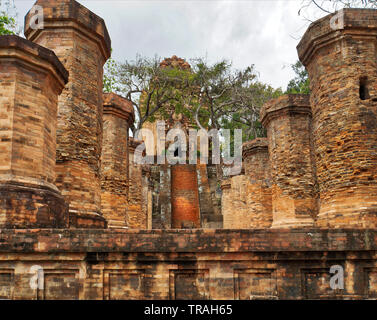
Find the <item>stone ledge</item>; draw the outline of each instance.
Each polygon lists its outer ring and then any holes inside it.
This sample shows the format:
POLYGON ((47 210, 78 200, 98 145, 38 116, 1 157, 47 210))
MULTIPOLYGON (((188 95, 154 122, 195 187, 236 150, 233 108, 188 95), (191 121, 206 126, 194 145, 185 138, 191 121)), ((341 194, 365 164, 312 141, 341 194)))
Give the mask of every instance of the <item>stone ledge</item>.
POLYGON ((264 104, 260 111, 260 120, 265 128, 271 120, 277 117, 281 116, 285 114, 307 114, 311 115, 310 96, 303 94, 287 94, 275 99, 270 100, 264 104))
MULTIPOLYGON (((41 65, 48 61, 54 69, 56 73, 61 79, 64 84, 67 84, 69 75, 68 71, 65 68, 53 51, 39 45, 30 41, 15 35, 6 35, 4 36, 0 36, 0 49, 7 49, 7 52, 2 53, 1 56, 2 58, 7 57, 15 57, 15 54, 10 53, 9 49, 18 50, 25 53, 29 56, 35 57, 40 60, 44 62, 39 64, 41 65)), ((30 63, 34 63, 30 57, 27 61, 30 63)))
POLYGON ((133 106, 131 101, 121 96, 114 93, 103 93, 103 114, 111 114, 115 116, 123 119, 127 121, 130 125, 134 122, 135 118, 133 106))
POLYGON ((242 157, 245 158, 252 154, 257 152, 260 151, 264 152, 268 152, 268 142, 267 138, 257 138, 250 141, 246 142, 242 145, 242 157))
POLYGON ((172 253, 186 252, 199 253, 261 252, 340 251, 354 252, 359 251, 370 251, 377 250, 377 229, 362 230, 352 229, 307 229, 239 230, 215 229, 155 230, 93 229, 26 229, 22 230, 0 229, 0 252, 54 253, 95 252, 117 252, 172 253))
POLYGON ((371 9, 351 9, 343 9, 328 15, 310 24, 310 25, 301 40, 297 46, 297 49, 300 61, 302 61, 304 65, 307 65, 314 53, 316 49, 329 44, 337 40, 342 39, 343 35, 345 34, 354 32, 360 36, 366 36, 375 37, 377 34, 377 10, 371 9))

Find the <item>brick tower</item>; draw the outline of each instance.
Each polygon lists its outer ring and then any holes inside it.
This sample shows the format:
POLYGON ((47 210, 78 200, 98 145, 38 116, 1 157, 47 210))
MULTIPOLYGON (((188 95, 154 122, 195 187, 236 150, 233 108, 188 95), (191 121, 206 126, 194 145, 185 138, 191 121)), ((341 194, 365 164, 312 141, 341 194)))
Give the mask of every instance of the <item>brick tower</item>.
POLYGON ((317 226, 324 227, 348 227, 377 228, 377 77, 377 11, 365 9, 344 9, 336 13, 329 15, 311 24, 297 47, 300 60, 306 67, 310 76, 311 104, 313 115, 313 125, 314 147, 320 195, 320 205, 317 226))
POLYGON ((314 161, 312 156, 311 139, 311 110, 308 95, 286 95, 275 99, 271 100, 264 105, 261 110, 261 120, 267 131, 271 170, 273 218, 272 228, 303 227, 313 226, 317 209, 315 171, 314 161))
POLYGON ((129 129, 134 120, 134 112, 132 104, 129 100, 125 99, 120 96, 113 93, 104 93, 103 116, 103 143, 101 163, 101 185, 102 191, 101 198, 102 212, 108 223, 108 227, 127 227, 127 219, 126 210, 128 201, 129 167, 129 161, 128 157, 129 153, 128 143, 129 129))
POLYGON ((42 228, 67 227, 68 219, 68 208, 55 184, 56 132, 58 96, 62 91, 68 79, 68 73, 52 51, 17 36, 0 36, 0 43, 0 179, 0 228, 42 228))
POLYGON ((105 221, 101 212, 100 162, 102 143, 102 108, 103 66, 110 55, 111 42, 104 21, 86 8, 73 0, 54 1, 48 0, 38 0, 36 4, 42 6, 44 15, 44 29, 31 29, 30 24, 31 16, 30 11, 25 18, 25 34, 26 38, 52 50, 62 62, 70 74, 69 81, 59 99, 58 112, 57 145, 57 176, 56 183, 69 204, 71 227, 77 227, 92 228, 105 227, 105 221))

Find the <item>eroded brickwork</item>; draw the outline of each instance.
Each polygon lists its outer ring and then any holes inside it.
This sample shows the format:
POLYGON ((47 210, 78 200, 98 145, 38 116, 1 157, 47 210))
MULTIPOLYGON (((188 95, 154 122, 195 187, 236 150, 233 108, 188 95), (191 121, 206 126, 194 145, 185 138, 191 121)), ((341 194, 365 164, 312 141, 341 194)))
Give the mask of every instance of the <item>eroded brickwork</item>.
POLYGON ((223 196, 222 205, 222 210, 224 218, 224 228, 235 229, 251 229, 270 228, 272 221, 272 208, 270 174, 267 138, 258 138, 247 143, 243 144, 243 160, 245 171, 245 175, 235 176, 222 183, 223 196))
MULTIPOLYGON (((113 94, 106 96, 102 115, 102 67, 109 54, 110 42, 103 20, 74 1, 37 1, 44 8, 45 30, 33 30, 28 27, 30 16, 26 17, 26 37, 56 52, 15 36, 0 37, 0 299, 377 299, 376 159, 376 60, 377 10, 344 10, 313 23, 298 46, 300 59, 307 66, 311 79, 311 105, 305 95, 284 96, 265 104, 260 119, 267 128, 268 139, 257 139, 243 144, 244 174, 222 181, 222 210, 224 214, 224 228, 245 230, 206 229, 214 226, 199 215, 216 216, 217 181, 214 166, 188 165, 142 166, 133 160, 143 152, 136 147, 142 142, 128 138, 128 127, 133 120, 132 109, 126 100, 113 94), (330 266, 341 266, 344 271, 344 289, 333 290, 330 285, 330 266), (100 167, 102 171, 102 209, 110 225, 142 230, 104 229, 107 223, 101 215, 100 167), (31 286, 34 267, 42 267, 42 286, 31 286), (55 169, 58 174, 57 182, 70 206, 70 222, 67 205, 55 185, 55 169), (153 199, 157 199, 160 216, 152 216, 153 199), (178 228, 176 230, 146 230, 154 225, 162 229, 178 228)), ((162 67, 190 68, 184 60, 174 56, 162 63, 162 67)), ((187 129, 187 120, 171 117, 172 125, 179 121, 187 129)))
POLYGON ((320 205, 318 219, 318 227, 354 227, 375 228, 377 224, 377 143, 377 103, 376 98, 377 90, 377 63, 376 56, 377 10, 345 9, 335 15, 329 15, 311 25, 298 45, 298 51, 300 59, 306 67, 310 76, 311 100, 313 115, 313 127, 314 147, 320 196, 320 205))
POLYGON ((101 199, 101 204, 102 212, 108 223, 108 227, 127 227, 127 217, 129 172, 128 145, 129 128, 134 120, 134 113, 132 103, 118 95, 111 93, 105 93, 103 99, 104 103, 103 108, 103 143, 101 163, 101 186, 102 190, 101 199))
POLYGON ((42 6, 44 17, 44 29, 33 29, 30 25, 31 13, 25 16, 25 37, 30 40, 54 51, 70 74, 69 81, 59 99, 57 135, 57 176, 56 183, 69 205, 72 227, 105 227, 105 220, 102 216, 101 210, 100 160, 102 144, 102 102, 103 66, 110 55, 111 42, 104 21, 86 8, 73 0, 64 0, 58 1, 48 0, 38 0, 36 4, 42 6))
POLYGON ((57 122, 56 118, 58 97, 68 79, 68 73, 53 52, 36 44, 16 36, 1 36, 0 41, 0 188, 0 228, 67 227, 68 219, 67 206, 55 185, 56 129, 57 122))
POLYGON ((313 226, 314 220, 317 210, 315 167, 314 160, 312 154, 311 131, 311 109, 309 101, 309 96, 303 95, 286 95, 270 101, 263 106, 261 110, 261 121, 267 130, 270 165, 271 169, 273 220, 272 227, 300 227, 313 226))
POLYGON ((142 152, 137 147, 144 142, 130 138, 129 139, 129 188, 128 207, 127 212, 128 220, 127 224, 130 229, 147 229, 147 213, 143 210, 143 206, 142 191, 144 179, 143 178, 143 169, 142 165, 134 161, 135 156, 140 157, 142 156, 142 152))

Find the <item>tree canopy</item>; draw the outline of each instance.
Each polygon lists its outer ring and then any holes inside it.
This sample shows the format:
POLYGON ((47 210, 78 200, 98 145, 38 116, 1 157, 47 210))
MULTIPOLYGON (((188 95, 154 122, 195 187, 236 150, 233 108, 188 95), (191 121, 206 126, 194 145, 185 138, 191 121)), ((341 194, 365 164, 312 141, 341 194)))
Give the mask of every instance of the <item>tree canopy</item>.
POLYGON ((122 95, 132 101, 137 114, 138 122, 135 129, 141 128, 145 122, 160 119, 166 119, 173 112, 184 115, 188 118, 199 128, 215 128, 244 129, 244 139, 248 140, 265 134, 259 122, 259 109, 268 100, 282 94, 282 89, 274 89, 270 86, 260 82, 253 65, 240 70, 234 69, 230 61, 224 60, 211 64, 202 58, 192 59, 188 68, 161 67, 162 60, 158 57, 150 58, 137 56, 135 60, 120 63, 110 60, 105 67, 104 87, 107 92, 113 91, 122 95))

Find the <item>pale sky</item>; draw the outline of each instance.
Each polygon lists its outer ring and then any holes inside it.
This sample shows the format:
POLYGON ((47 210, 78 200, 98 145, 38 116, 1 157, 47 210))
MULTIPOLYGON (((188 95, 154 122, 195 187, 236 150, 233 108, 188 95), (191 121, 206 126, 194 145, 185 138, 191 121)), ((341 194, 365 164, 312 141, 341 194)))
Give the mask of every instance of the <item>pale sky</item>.
MULTIPOLYGON (((197 0, 192 1, 186 0, 81 0, 79 2, 104 19, 112 41, 113 58, 119 61, 135 58, 136 54, 151 57, 157 55, 163 58, 170 57, 174 54, 187 60, 198 57, 207 57, 210 63, 226 58, 232 61, 235 68, 243 68, 249 65, 254 64, 262 82, 285 89, 289 81, 294 75, 289 66, 298 59, 296 47, 309 23, 297 14, 302 4, 302 0, 248 0, 239 1, 197 0)), ((20 25, 23 25, 23 17, 36 1, 24 0, 15 0, 20 25)))

